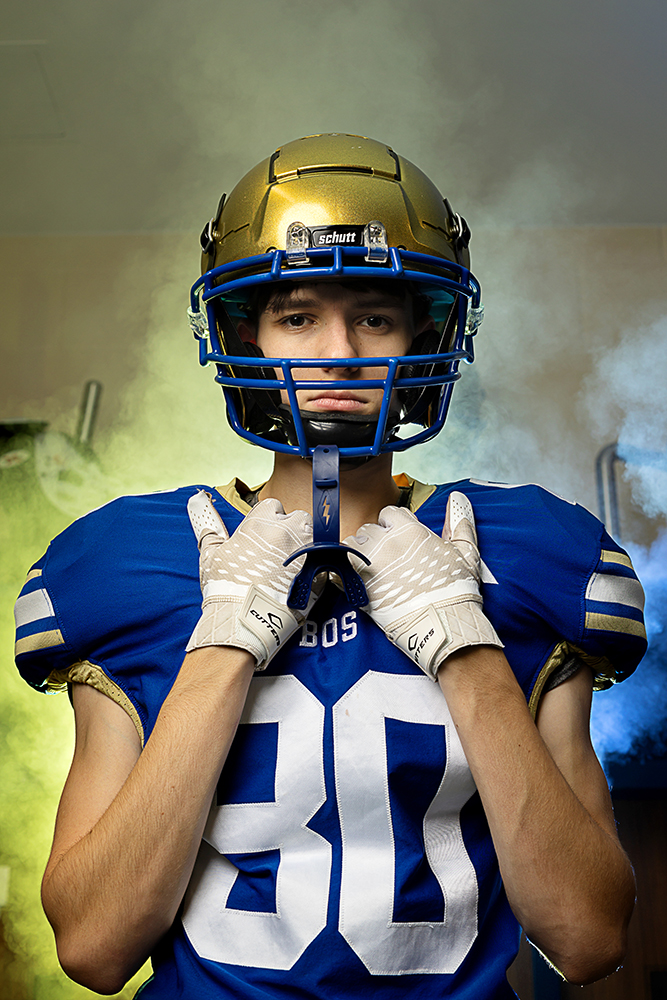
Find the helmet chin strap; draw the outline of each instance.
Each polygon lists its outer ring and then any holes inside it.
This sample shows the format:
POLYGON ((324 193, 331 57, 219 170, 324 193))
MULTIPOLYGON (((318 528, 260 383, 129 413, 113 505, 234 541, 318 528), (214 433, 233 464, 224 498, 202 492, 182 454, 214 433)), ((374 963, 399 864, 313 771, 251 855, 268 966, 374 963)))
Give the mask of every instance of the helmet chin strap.
MULTIPOLYGON (((348 600, 353 607, 365 606, 368 599, 363 581, 350 562, 349 555, 354 554, 369 566, 370 562, 366 555, 340 543, 340 455, 338 446, 369 444, 373 442, 379 420, 356 414, 320 413, 299 410, 309 444, 317 443, 312 456, 312 482, 313 544, 293 553, 283 565, 287 565, 300 555, 306 554, 304 565, 293 581, 287 601, 288 607, 302 610, 307 607, 314 578, 321 572, 333 572, 339 577, 348 600)), ((347 465, 360 465, 370 460, 373 455, 345 460, 347 465)), ((280 409, 291 416, 291 409, 281 404, 280 409)))
MULTIPOLYGON (((354 553, 368 565, 371 561, 360 552, 340 544, 340 458, 339 447, 373 444, 377 430, 378 419, 366 415, 299 410, 309 445, 317 444, 312 455, 313 525, 313 544, 292 555, 285 566, 300 554, 307 554, 304 566, 293 582, 288 599, 288 606, 303 610, 307 605, 314 577, 320 572, 335 572, 340 579, 346 596, 353 608, 367 604, 366 590, 362 580, 349 561, 350 554, 354 553)), ((371 460, 373 455, 346 459, 347 466, 359 466, 371 460)), ((281 405, 280 409, 285 411, 291 417, 291 408, 281 405)))
POLYGON ((306 608, 315 576, 322 572, 334 572, 341 580, 345 594, 353 607, 363 606, 368 603, 364 582, 349 562, 349 556, 352 552, 369 566, 370 560, 361 553, 340 543, 340 522, 339 518, 340 498, 339 451, 336 445, 320 445, 315 448, 312 459, 313 467, 313 544, 293 553, 283 565, 288 564, 301 555, 306 554, 304 565, 294 580, 287 601, 288 607, 302 610, 306 608))
MULTIPOLYGON (((352 447, 372 445, 375 439, 378 423, 377 417, 360 414, 344 413, 337 411, 323 412, 299 409, 299 412, 309 446, 324 445, 339 447, 352 447)), ((397 411, 393 410, 389 413, 386 437, 392 437, 399 423, 397 411)), ((285 419, 283 426, 287 427, 293 423, 291 408, 286 404, 280 404, 279 410, 285 419)))

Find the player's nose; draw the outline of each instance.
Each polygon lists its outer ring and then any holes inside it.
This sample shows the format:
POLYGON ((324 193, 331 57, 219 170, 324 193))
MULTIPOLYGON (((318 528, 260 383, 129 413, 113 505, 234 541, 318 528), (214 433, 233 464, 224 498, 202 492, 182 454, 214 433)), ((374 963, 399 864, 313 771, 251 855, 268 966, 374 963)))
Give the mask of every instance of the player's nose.
MULTIPOLYGON (((328 323, 323 335, 320 355, 324 361, 328 359, 353 359, 360 356, 357 340, 352 326, 346 322, 345 318, 341 316, 334 318, 328 323)), ((338 372, 355 370, 359 367, 351 364, 345 368, 334 368, 325 364, 323 366, 324 370, 338 372)))

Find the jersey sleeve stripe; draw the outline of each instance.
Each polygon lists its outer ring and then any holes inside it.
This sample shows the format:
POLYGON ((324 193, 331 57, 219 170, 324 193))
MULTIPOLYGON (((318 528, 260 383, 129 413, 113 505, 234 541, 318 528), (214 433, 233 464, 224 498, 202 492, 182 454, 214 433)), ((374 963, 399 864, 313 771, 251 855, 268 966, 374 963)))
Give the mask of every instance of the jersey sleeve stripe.
POLYGON ((53 618, 55 614, 53 606, 47 591, 43 588, 24 593, 17 599, 14 610, 17 629, 47 618, 53 618))
POLYGON ((600 558, 602 563, 610 563, 623 566, 631 570, 633 569, 631 559, 625 552, 602 549, 600 558))
POLYGON ((34 579, 42 576, 42 572, 41 568, 35 568, 31 569, 26 578, 26 583, 27 583, 34 579))
POLYGON ((15 646, 15 656, 17 657, 28 652, 32 652, 64 645, 64 640, 61 631, 58 629, 36 633, 17 639, 15 646))
POLYGON ((623 605, 643 611, 644 605, 644 594, 642 586, 636 578, 600 573, 594 573, 589 582, 586 595, 586 600, 623 605))
POLYGON ((600 631, 614 632, 637 636, 646 639, 646 633, 644 625, 642 621, 636 621, 630 618, 621 617, 595 612, 587 612, 585 620, 585 628, 600 631))

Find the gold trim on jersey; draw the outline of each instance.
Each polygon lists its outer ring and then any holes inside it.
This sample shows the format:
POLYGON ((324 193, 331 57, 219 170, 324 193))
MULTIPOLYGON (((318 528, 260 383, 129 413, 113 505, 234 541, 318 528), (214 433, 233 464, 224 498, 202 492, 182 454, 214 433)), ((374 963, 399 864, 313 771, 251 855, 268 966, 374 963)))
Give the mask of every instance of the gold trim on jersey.
POLYGON ((47 680, 47 692, 54 693, 63 690, 68 683, 87 684, 104 694, 121 707, 128 714, 135 726, 143 747, 144 741, 144 729, 140 718, 134 706, 129 698, 116 683, 105 674, 101 667, 89 661, 80 661, 67 668, 52 671, 47 680))
POLYGON ((533 688, 528 704, 529 710, 534 719, 536 718, 538 707, 547 682, 555 670, 559 669, 562 665, 572 654, 568 642, 562 641, 555 646, 540 672, 533 688))
POLYGON ((29 582, 31 580, 42 576, 42 570, 39 568, 33 569, 27 575, 25 583, 29 582))
POLYGON ((542 668, 533 688, 528 704, 531 715, 535 718, 543 694, 548 681, 555 671, 561 667, 570 657, 575 656, 592 669, 595 676, 594 683, 594 691, 603 690, 609 687, 614 683, 616 674, 607 658, 600 656, 594 656, 585 652, 575 645, 566 641, 561 641, 555 645, 550 655, 542 668))
POLYGON ((235 508, 245 515, 251 510, 251 506, 242 498, 241 491, 245 495, 260 491, 264 484, 252 489, 248 488, 240 479, 236 478, 229 483, 223 486, 216 487, 217 492, 235 508))
MULTIPOLYGON (((252 493, 258 493, 265 484, 260 485, 254 488, 248 488, 240 479, 236 478, 228 484, 216 487, 217 492, 234 507, 245 515, 250 511, 251 507, 243 498, 242 494, 247 496, 252 493)), ((409 508, 414 514, 419 508, 436 490, 436 486, 421 483, 404 473, 400 473, 392 477, 400 489, 412 489, 409 508)))
POLYGON ((404 473, 400 473, 392 477, 400 489, 412 488, 412 492, 410 500, 409 508, 411 512, 415 513, 421 506, 436 490, 436 486, 422 483, 404 473))

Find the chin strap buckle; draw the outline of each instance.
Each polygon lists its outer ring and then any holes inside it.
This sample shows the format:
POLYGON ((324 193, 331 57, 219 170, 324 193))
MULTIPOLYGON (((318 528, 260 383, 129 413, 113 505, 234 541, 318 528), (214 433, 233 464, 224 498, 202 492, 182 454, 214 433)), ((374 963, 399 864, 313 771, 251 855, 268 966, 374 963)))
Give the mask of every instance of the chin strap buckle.
POLYGON ((307 266, 309 262, 307 251, 310 247, 310 232, 302 222, 294 221, 287 227, 286 236, 286 257, 288 265, 293 266, 297 265, 302 266, 307 266))
POLYGON ((284 562, 285 566, 301 555, 306 554, 304 566, 294 580, 287 601, 288 607, 302 610, 306 608, 315 576, 324 571, 333 572, 339 576, 348 600, 355 608, 367 604, 368 600, 364 583, 349 561, 349 555, 354 554, 370 566, 370 561, 365 555, 340 543, 339 507, 340 503, 339 452, 337 445, 315 447, 313 458, 313 544, 294 553, 284 562))
POLYGON ((389 250, 385 226, 378 220, 373 220, 365 226, 363 234, 363 243, 367 251, 365 258, 366 262, 382 264, 387 262, 389 254, 389 250))

